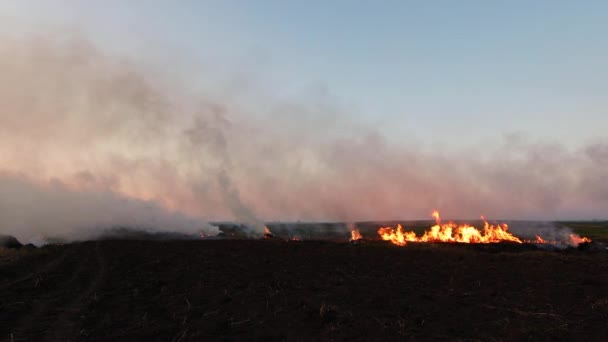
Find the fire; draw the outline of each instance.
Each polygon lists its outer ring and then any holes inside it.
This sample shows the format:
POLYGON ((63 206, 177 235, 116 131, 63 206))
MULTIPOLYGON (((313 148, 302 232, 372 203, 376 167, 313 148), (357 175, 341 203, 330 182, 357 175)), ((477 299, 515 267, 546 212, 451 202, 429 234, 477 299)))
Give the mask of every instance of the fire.
POLYGON ((446 242, 469 243, 494 243, 507 241, 517 243, 523 243, 520 239, 508 232, 508 224, 493 225, 489 223, 484 219, 484 227, 482 232, 473 226, 466 224, 457 225, 451 222, 442 224, 439 213, 436 209, 431 215, 435 218, 436 224, 419 237, 412 231, 406 232, 400 224, 394 229, 390 227, 381 227, 378 232, 382 239, 390 241, 395 244, 403 246, 408 242, 446 242))
POLYGON ((564 243, 576 246, 581 243, 592 242, 589 238, 584 237, 574 234, 570 234, 570 241, 561 242, 544 240, 541 236, 537 235, 535 240, 523 240, 511 234, 508 230, 508 225, 503 223, 494 225, 489 223, 483 216, 481 217, 484 223, 483 231, 469 224, 441 223, 441 218, 438 211, 434 210, 431 215, 435 220, 436 224, 428 230, 421 236, 417 236, 415 232, 411 231, 406 231, 399 223, 396 228, 388 227, 379 228, 378 233, 383 240, 390 241, 394 244, 404 246, 409 242, 442 242, 465 243, 490 243, 509 242, 516 243, 555 244, 564 243))
POLYGON ((438 210, 434 210, 431 215, 436 220, 437 224, 440 224, 441 220, 440 217, 439 212, 438 210))
POLYGON ((267 226, 264 226, 264 237, 265 239, 269 239, 274 237, 274 235, 267 226))
POLYGON ((525 240, 524 243, 540 244, 563 245, 567 245, 576 246, 582 243, 588 243, 592 241, 592 240, 586 237, 582 237, 576 234, 571 233, 568 240, 547 240, 536 234, 536 240, 525 240))
POLYGON ((583 243, 588 243, 592 240, 586 237, 580 237, 579 235, 573 234, 569 234, 570 240, 573 245, 577 245, 583 243))
POLYGON ((536 236, 536 240, 532 242, 542 244, 545 244, 549 242, 545 240, 541 237, 542 236, 537 235, 536 236))
POLYGON ((402 226, 398 223, 396 230, 395 230, 390 227, 379 228, 378 232, 383 240, 391 241, 394 244, 402 246, 406 246, 406 241, 417 241, 416 233, 412 232, 405 232, 402 226))
POLYGON ((360 233, 358 229, 353 229, 351 232, 351 239, 349 240, 354 241, 360 240, 362 239, 362 235, 360 233))

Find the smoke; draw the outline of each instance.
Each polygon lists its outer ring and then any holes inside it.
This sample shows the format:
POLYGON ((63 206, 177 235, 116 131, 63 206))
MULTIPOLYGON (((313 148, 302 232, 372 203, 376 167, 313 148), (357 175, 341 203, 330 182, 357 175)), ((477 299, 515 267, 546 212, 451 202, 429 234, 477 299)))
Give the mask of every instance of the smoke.
MULTIPOLYGON (((218 185, 226 206, 231 212, 236 220, 249 225, 259 232, 263 229, 264 223, 254 215, 256 214, 242 202, 238 188, 236 188, 231 177, 233 170, 232 164, 227 147, 228 141, 222 133, 223 126, 229 124, 222 115, 221 111, 215 108, 214 125, 204 121, 201 117, 197 117, 194 126, 185 131, 192 148, 198 153, 216 158, 218 162, 216 169, 211 171, 211 174, 216 174, 218 185)), ((200 160, 199 163, 204 163, 204 160, 200 160)))
MULTIPOLYGON (((73 240, 92 238, 102 235, 108 228, 121 227, 138 228, 144 230, 168 230, 191 233, 218 234, 218 229, 200 220, 182 214, 169 212, 153 202, 124 197, 111 191, 95 190, 75 190, 57 179, 39 185, 32 180, 20 175, 0 173, 0 217, 2 217, 2 232, 15 236, 22 241, 31 241, 42 243, 47 239, 57 238, 73 240)), ((91 179, 91 173, 84 176, 91 179)))
POLYGON ((571 228, 551 222, 546 222, 530 221, 531 222, 522 221, 518 222, 509 222, 509 231, 519 238, 530 241, 534 241, 538 235, 539 236, 546 241, 553 242, 564 247, 568 245, 577 245, 578 243, 572 240, 571 235, 579 236, 573 232, 571 228))
MULTIPOLYGON (((208 91, 215 80, 210 80, 206 88, 190 88, 187 81, 179 82, 169 73, 106 54, 81 37, 25 36, 16 37, 0 36, 0 179, 2 198, 0 209, 0 231, 24 237, 38 234, 85 238, 101 226, 137 224, 161 228, 200 229, 204 220, 238 220, 251 226, 260 235, 264 220, 332 220, 352 222, 358 220, 426 218, 435 207, 447 218, 475 218, 482 214, 495 219, 533 219, 602 218, 608 201, 608 186, 604 179, 608 171, 608 143, 601 141, 574 149, 558 143, 536 141, 523 135, 498 135, 495 143, 487 146, 445 150, 435 147, 431 132, 427 143, 401 139, 388 139, 373 129, 357 123, 325 95, 288 102, 263 96, 243 96, 225 91, 208 91)), ((193 75, 200 82, 206 75, 193 75)), ((460 134, 448 138, 458 140, 460 134)))

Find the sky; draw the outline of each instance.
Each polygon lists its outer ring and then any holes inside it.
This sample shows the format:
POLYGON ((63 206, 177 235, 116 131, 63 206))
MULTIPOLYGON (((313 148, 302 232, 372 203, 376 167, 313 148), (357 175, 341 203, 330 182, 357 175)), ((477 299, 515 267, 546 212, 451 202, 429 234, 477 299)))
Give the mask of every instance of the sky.
POLYGON ((0 229, 28 238, 50 232, 72 234, 111 225, 174 226, 192 232, 211 220, 230 219, 248 223, 260 233, 265 220, 349 221, 428 218, 434 208, 447 218, 562 219, 606 219, 608 204, 608 96, 608 4, 603 1, 380 1, 129 1, 24 0, 0 2, 0 229), (74 211, 82 213, 66 221, 65 215, 74 211))
POLYGON ((177 3, 164 1, 131 2, 119 1, 26 1, 2 2, 0 15, 11 18, 31 30, 44 30, 47 25, 84 31, 104 49, 116 51, 142 59, 142 54, 162 56, 167 51, 184 57, 184 62, 202 67, 221 61, 221 65, 213 69, 228 74, 245 74, 255 86, 277 96, 297 96, 311 92, 325 92, 358 119, 379 128, 388 136, 412 135, 419 139, 430 139, 448 144, 491 142, 491 137, 503 134, 524 133, 540 138, 556 139, 573 145, 587 142, 603 135, 608 123, 606 91, 608 45, 606 41, 608 4, 603 1, 509 1, 384 1, 380 3, 364 1, 181 1, 177 3), (449 138, 454 132, 461 136, 456 142, 449 138))

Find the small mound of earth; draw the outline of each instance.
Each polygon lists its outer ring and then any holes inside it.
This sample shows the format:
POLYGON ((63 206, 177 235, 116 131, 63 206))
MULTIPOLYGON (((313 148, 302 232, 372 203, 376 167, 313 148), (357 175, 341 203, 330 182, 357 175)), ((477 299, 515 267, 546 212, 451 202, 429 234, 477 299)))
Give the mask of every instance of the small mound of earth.
POLYGON ((9 248, 20 248, 23 246, 15 237, 8 235, 0 235, 0 247, 9 248))

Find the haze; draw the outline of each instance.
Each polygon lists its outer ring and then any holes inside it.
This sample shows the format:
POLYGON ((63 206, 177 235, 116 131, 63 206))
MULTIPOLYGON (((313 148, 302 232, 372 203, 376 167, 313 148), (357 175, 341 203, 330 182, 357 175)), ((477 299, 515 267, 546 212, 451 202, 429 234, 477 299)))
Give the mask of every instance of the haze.
POLYGON ((246 2, 135 2, 19 1, 0 4, 0 231, 28 240, 40 235, 87 235, 101 227, 132 224, 191 232, 210 229, 207 220, 237 220, 258 227, 268 220, 378 220, 427 218, 432 209, 440 209, 446 218, 540 219, 603 219, 608 202, 608 142, 604 136, 608 121, 606 96, 608 13, 605 3, 515 2, 496 6, 481 2, 433 4, 387 2, 380 5, 345 2, 322 3, 246 2))

